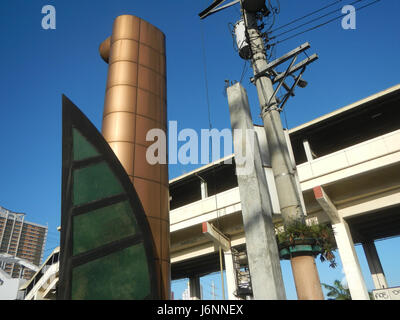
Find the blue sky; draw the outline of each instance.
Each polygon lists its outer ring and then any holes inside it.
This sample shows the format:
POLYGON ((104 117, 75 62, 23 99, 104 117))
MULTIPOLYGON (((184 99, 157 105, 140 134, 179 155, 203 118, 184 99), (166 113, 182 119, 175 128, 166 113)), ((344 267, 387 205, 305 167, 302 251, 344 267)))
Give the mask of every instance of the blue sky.
MULTIPOLYGON (((245 63, 234 50, 228 23, 234 23, 240 18, 237 5, 201 21, 196 15, 212 1, 202 0, 147 1, 131 0, 96 1, 88 0, 3 0, 0 15, 0 33, 2 41, 0 56, 2 63, 0 82, 0 145, 2 152, 0 159, 0 205, 14 211, 27 212, 27 220, 49 226, 49 237, 46 254, 58 244, 57 227, 60 223, 61 165, 61 93, 65 94, 78 105, 94 124, 100 129, 107 72, 107 66, 98 55, 98 45, 111 34, 113 20, 120 14, 134 14, 154 24, 166 34, 167 45, 168 97, 168 119, 178 121, 178 129, 191 128, 198 131, 209 126, 208 119, 204 68, 206 69, 212 126, 219 129, 230 128, 228 108, 224 90, 224 79, 240 80, 245 63), (42 7, 48 3, 56 7, 56 30, 45 30, 41 28, 42 7)), ((308 40, 311 44, 310 54, 317 53, 320 59, 308 68, 304 77, 310 83, 306 89, 297 90, 295 98, 289 101, 286 108, 286 121, 291 128, 399 83, 400 22, 398 18, 400 2, 396 0, 382 0, 381 2, 357 13, 357 30, 342 30, 340 20, 278 45, 275 56, 280 56, 308 40)), ((279 26, 334 1, 308 0, 280 0, 281 11, 275 24, 279 26)), ((388 274, 390 285, 399 285, 399 262, 391 258, 390 253, 400 242, 396 239, 377 243, 378 249, 388 274)), ((255 89, 248 80, 252 73, 248 70, 242 83, 247 88, 255 124, 260 122, 258 101, 255 89)), ((344 277, 339 270, 332 272, 327 265, 318 265, 322 282, 332 283, 334 279, 344 277)), ((172 165, 169 171, 172 178, 194 169, 194 165, 172 165)), ((289 298, 295 296, 289 268, 282 263, 289 298)), ((351 3, 351 0, 342 0, 343 5, 351 3)), ((362 4, 373 1, 363 0, 362 4)))

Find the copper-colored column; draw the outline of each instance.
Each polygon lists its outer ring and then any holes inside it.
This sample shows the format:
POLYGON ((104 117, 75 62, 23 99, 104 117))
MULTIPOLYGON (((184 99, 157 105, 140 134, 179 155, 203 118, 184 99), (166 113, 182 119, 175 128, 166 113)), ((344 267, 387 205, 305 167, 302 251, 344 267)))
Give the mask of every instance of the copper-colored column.
POLYGON ((314 256, 299 256, 297 257, 292 257, 291 260, 293 274, 296 286, 296 290, 298 295, 298 300, 324 300, 324 298, 316 265, 314 256))
POLYGON ((166 131, 166 74, 165 37, 163 33, 151 24, 137 17, 129 15, 124 15, 116 18, 114 23, 112 36, 103 42, 100 46, 100 53, 104 60, 109 63, 109 68, 104 108, 102 132, 104 137, 120 160, 136 189, 147 216, 156 248, 156 266, 160 276, 160 296, 164 299, 169 299, 170 295, 169 219, 169 204, 168 171, 167 165, 150 165, 146 160, 146 148, 154 142, 146 142, 146 134, 150 129, 157 128, 166 131))

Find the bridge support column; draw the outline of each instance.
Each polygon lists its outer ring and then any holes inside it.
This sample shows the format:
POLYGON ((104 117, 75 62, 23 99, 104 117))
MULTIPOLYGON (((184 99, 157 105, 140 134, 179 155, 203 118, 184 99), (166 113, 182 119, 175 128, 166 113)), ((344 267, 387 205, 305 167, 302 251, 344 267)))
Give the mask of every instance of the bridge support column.
POLYGON ((234 267, 233 259, 231 250, 228 250, 224 251, 224 256, 225 266, 226 276, 228 295, 228 300, 238 300, 238 298, 234 294, 237 288, 236 283, 236 273, 234 267))
POLYGON ((189 284, 190 296, 191 300, 201 300, 201 292, 200 277, 198 276, 194 276, 189 278, 189 284))
POLYGON ((332 226, 334 231, 336 241, 338 248, 339 253, 350 292, 351 296, 353 300, 370 300, 368 292, 361 270, 358 258, 355 250, 353 241, 349 227, 346 221, 343 220, 339 223, 337 223, 332 226))
POLYGON ((339 253, 350 292, 351 296, 353 300, 370 300, 369 296, 361 270, 358 258, 355 250, 353 241, 349 227, 347 223, 340 215, 336 207, 321 185, 313 189, 315 198, 321 207, 328 216, 332 224, 333 230, 339 253))
POLYGON ((388 288, 388 286, 384 272, 377 252, 376 247, 373 240, 372 240, 362 243, 363 247, 367 260, 373 281, 375 288, 375 289, 379 289, 388 288))

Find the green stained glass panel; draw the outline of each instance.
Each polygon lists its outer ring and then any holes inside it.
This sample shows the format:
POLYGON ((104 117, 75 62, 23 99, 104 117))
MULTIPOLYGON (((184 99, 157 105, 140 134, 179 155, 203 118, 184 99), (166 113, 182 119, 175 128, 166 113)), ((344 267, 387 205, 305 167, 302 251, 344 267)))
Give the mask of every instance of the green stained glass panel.
POLYGON ((74 170, 73 199, 73 205, 81 205, 89 202, 116 195, 125 192, 118 180, 105 162, 99 163, 82 168, 74 170))
POLYGON ((143 299, 150 294, 150 280, 145 251, 143 244, 139 244, 87 263, 73 269, 72 274, 72 287, 71 296, 72 300, 138 300, 143 299))
POLYGON ((119 203, 76 216, 73 219, 73 255, 74 255, 88 251, 109 243, 134 235, 137 231, 137 224, 132 212, 129 202, 125 201, 119 203))
POLYGON ((88 142, 86 138, 82 136, 80 132, 75 129, 73 129, 73 159, 76 161, 82 160, 93 157, 98 156, 99 156, 99 154, 95 148, 88 142))

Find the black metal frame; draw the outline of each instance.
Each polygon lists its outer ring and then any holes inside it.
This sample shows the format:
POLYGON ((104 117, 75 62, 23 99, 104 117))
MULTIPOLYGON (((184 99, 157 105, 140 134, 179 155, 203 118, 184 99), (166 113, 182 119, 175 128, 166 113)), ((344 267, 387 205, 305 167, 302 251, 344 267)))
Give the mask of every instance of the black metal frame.
POLYGON ((225 5, 221 5, 227 0, 214 0, 214 2, 208 7, 200 13, 199 14, 200 19, 204 19, 209 16, 224 9, 232 6, 238 3, 241 3, 241 0, 234 0, 231 2, 225 5))
POLYGON ((72 269, 88 262, 137 244, 143 243, 145 250, 150 280, 150 295, 144 299, 160 299, 159 284, 160 280, 156 273, 155 260, 155 248, 149 225, 143 207, 134 187, 120 162, 109 145, 91 122, 64 94, 62 100, 63 111, 62 142, 62 190, 60 256, 59 279, 57 294, 57 300, 71 300, 72 269), (72 251, 72 217, 106 206, 117 203, 122 201, 128 201, 135 216, 139 230, 136 235, 112 242, 95 249, 73 256, 72 251), (124 189, 124 193, 79 206, 74 206, 72 202, 73 169, 97 163, 105 160, 124 189), (101 155, 81 161, 73 161, 73 140, 72 131, 75 127, 96 149, 101 155))

